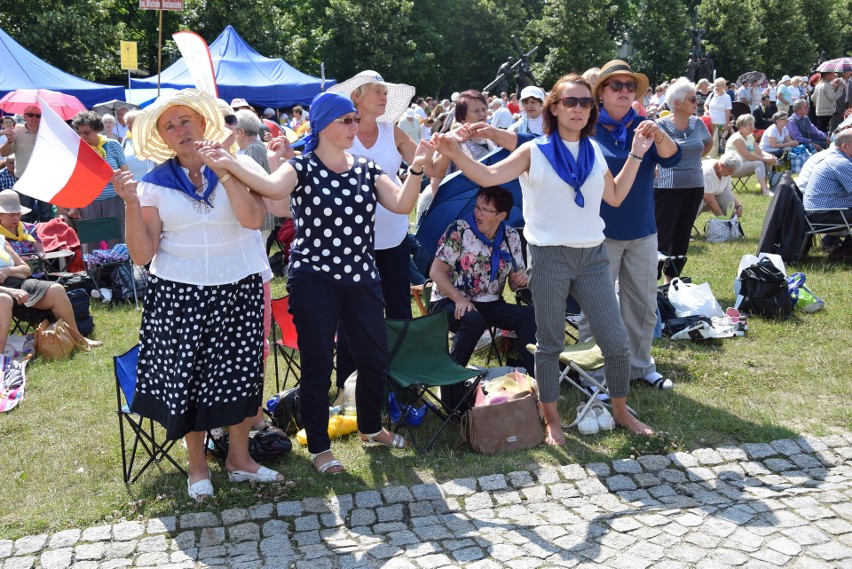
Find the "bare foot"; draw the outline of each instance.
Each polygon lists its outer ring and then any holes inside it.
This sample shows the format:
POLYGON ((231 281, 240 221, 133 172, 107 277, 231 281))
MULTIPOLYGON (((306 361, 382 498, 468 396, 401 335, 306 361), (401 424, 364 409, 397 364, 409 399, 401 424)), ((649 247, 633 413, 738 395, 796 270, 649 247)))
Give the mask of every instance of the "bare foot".
POLYGON ((632 433, 648 437, 653 436, 653 430, 647 425, 637 419, 631 414, 625 410, 623 413, 619 413, 614 410, 613 413, 613 417, 617 424, 631 431, 632 433))
POLYGON ((563 446, 565 443, 565 438, 562 429, 561 424, 557 422, 553 425, 547 424, 545 426, 545 443, 551 446, 563 446))

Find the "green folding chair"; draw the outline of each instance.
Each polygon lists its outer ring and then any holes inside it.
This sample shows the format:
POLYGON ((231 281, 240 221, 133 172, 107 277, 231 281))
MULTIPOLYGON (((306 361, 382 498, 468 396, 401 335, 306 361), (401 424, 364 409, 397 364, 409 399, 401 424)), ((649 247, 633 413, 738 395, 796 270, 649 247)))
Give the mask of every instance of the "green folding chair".
POLYGON ((394 432, 404 425, 409 439, 419 453, 428 451, 453 418, 459 420, 485 374, 477 370, 465 368, 454 361, 448 352, 448 320, 445 312, 414 319, 398 320, 386 320, 388 346, 390 354, 389 377, 390 388, 396 397, 402 407, 400 420, 390 426, 394 432), (407 420, 410 411, 424 405, 441 420, 441 426, 424 447, 418 444, 415 430, 407 420), (454 406, 446 403, 438 396, 436 388, 464 383, 464 395, 454 406))

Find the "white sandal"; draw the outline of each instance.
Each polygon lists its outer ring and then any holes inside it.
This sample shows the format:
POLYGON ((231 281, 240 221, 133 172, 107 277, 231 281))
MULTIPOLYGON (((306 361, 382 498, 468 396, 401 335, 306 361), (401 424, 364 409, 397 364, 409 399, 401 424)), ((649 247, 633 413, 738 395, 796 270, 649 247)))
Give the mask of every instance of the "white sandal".
MULTIPOLYGON (((586 435, 590 435, 598 433, 600 429, 599 423, 593 407, 590 406, 585 413, 580 419, 576 426, 581 434, 586 435)), ((577 407, 578 417, 583 411, 586 404, 582 404, 577 407)))
POLYGON ((359 433, 359 437, 365 446, 378 445, 387 446, 393 448, 406 448, 409 444, 404 437, 396 433, 389 433, 394 435, 390 444, 381 441, 376 438, 384 432, 384 430, 379 430, 381 431, 371 434, 359 433), (363 437, 366 437, 366 441, 363 437))
POLYGON ((195 483, 190 483, 189 478, 187 482, 188 494, 192 499, 198 502, 204 501, 207 497, 212 497, 214 493, 214 489, 209 478, 207 479, 200 480, 195 483))
POLYGON ((345 471, 343 464, 332 455, 332 459, 320 465, 316 465, 316 458, 326 453, 331 453, 330 449, 315 454, 311 453, 310 456, 314 467, 320 474, 324 474, 333 469, 339 469, 329 473, 333 475, 339 474, 345 471))

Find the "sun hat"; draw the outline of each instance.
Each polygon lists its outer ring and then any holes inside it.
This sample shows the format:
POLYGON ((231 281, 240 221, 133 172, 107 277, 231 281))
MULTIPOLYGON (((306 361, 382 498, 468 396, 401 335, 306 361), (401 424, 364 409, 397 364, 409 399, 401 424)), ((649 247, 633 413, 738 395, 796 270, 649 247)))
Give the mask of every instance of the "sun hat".
POLYGON ((405 111, 405 117, 408 118, 415 118, 416 116, 416 111, 412 108, 410 108, 405 111))
POLYGON ((12 189, 8 189, 6 190, 0 191, 0 214, 14 214, 18 213, 23 214, 29 213, 31 209, 21 206, 19 193, 12 189))
POLYGON ((347 80, 331 87, 328 91, 342 94, 351 98, 352 93, 363 85, 371 83, 383 85, 388 89, 386 110, 384 114, 378 117, 376 121, 387 122, 396 122, 408 107, 415 94, 415 87, 406 84, 386 82, 378 72, 371 70, 364 70, 347 80))
POLYGON ((132 130, 136 155, 142 159, 149 159, 157 163, 161 163, 175 156, 176 152, 167 145, 157 129, 157 123, 162 114, 171 107, 180 106, 185 106, 197 112, 204 118, 205 126, 204 139, 222 142, 231 134, 225 127, 224 118, 216 100, 211 96, 195 89, 185 89, 171 95, 160 97, 141 114, 133 124, 132 130))
POLYGON ((637 100, 643 96, 649 85, 649 81, 646 75, 633 72, 629 64, 622 60, 611 60, 602 67, 593 91, 593 96, 596 100, 600 98, 600 92, 603 88, 606 81, 609 77, 617 75, 627 75, 632 77, 636 81, 637 85, 634 99, 637 100))
POLYGON ((243 108, 254 110, 244 98, 235 98, 231 100, 230 106, 236 110, 243 108))
POLYGON ((522 101, 530 97, 538 99, 539 101, 544 102, 545 96, 543 91, 541 88, 534 86, 527 86, 522 89, 521 94, 519 98, 522 101))
POLYGON ((790 76, 786 74, 784 75, 783 75, 780 81, 782 83, 784 83, 788 81, 791 81, 791 76, 790 76))

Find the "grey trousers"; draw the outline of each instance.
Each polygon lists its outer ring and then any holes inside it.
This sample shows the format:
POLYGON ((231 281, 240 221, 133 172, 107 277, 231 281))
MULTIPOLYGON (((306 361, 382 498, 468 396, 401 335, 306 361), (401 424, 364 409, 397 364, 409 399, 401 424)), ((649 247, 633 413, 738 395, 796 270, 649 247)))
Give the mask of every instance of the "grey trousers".
POLYGON ((529 286, 533 296, 537 329, 536 335, 535 374, 539 388, 541 401, 545 403, 557 402, 559 393, 559 356, 565 346, 565 318, 566 300, 570 294, 588 316, 592 331, 605 359, 604 368, 611 397, 626 397, 629 389, 630 354, 628 342, 608 268, 608 256, 604 245, 591 248, 575 248, 560 246, 541 247, 529 244, 531 264, 529 286))
MULTIPOLYGON (((656 364, 651 355, 651 348, 656 321, 657 265, 657 235, 653 234, 643 238, 625 241, 606 239, 605 243, 609 258, 610 282, 612 288, 617 283, 620 313, 629 340, 630 352, 630 379, 638 379, 656 371, 656 364)), ((584 341, 597 336, 586 318, 581 318, 579 324, 580 340, 584 341)))

